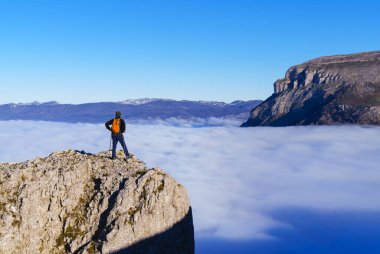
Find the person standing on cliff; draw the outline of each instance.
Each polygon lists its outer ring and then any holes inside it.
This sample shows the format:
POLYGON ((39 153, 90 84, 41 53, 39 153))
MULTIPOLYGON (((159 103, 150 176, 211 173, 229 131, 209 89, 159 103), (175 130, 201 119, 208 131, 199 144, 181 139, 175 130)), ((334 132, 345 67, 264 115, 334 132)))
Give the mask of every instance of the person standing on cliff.
POLYGON ((119 141, 124 151, 126 157, 125 159, 126 161, 129 157, 129 153, 126 145, 125 142, 123 134, 125 131, 125 122, 121 117, 121 112, 117 111, 114 119, 112 119, 106 122, 105 125, 108 130, 112 132, 111 136, 112 138, 112 155, 111 159, 115 159, 116 157, 116 150, 117 144, 119 141))

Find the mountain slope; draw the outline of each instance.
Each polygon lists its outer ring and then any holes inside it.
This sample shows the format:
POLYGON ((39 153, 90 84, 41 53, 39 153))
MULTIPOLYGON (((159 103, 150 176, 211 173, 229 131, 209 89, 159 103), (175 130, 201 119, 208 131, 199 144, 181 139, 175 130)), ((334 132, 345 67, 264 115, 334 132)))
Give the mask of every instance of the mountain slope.
POLYGON ((71 151, 53 153, 48 157, 20 163, 0 163, 0 253, 144 253, 194 253, 194 234, 190 204, 185 188, 159 168, 147 169, 143 163, 135 158, 130 159, 127 164, 122 158, 113 160, 109 159, 109 154, 105 152, 94 155, 71 151))
POLYGON ((113 117, 115 111, 122 111, 123 117, 127 117, 130 120, 136 120, 157 118, 162 119, 173 118, 171 117, 184 119, 193 118, 226 117, 244 119, 248 117, 247 112, 254 107, 258 105, 261 101, 236 101, 228 104, 221 102, 191 101, 181 101, 158 99, 142 99, 138 100, 129 100, 117 103, 111 102, 90 103, 73 105, 74 104, 61 104, 53 102, 45 103, 15 104, 8 104, 0 105, 0 120, 37 120, 67 122, 77 122, 102 123, 113 117))
POLYGON ((274 84, 274 94, 257 107, 252 110, 249 119, 241 126, 279 126, 321 124, 380 124, 380 51, 375 51, 346 55, 341 55, 318 58, 292 67, 287 71, 284 79, 277 80, 274 84))

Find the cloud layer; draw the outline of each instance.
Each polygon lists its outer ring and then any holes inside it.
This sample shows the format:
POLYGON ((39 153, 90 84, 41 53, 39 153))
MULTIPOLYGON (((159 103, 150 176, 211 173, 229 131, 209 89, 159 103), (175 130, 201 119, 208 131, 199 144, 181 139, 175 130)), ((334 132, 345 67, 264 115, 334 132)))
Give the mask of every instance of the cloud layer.
MULTIPOLYGON (((234 239, 267 239, 272 237, 268 232, 274 228, 286 228, 291 226, 273 216, 272 212, 280 209, 293 208, 312 209, 318 211, 380 211, 380 169, 380 128, 351 126, 327 127, 248 128, 235 128, 233 123, 227 123, 227 127, 191 128, 197 124, 172 120, 172 123, 138 124, 127 125, 126 140, 129 150, 147 163, 151 167, 158 166, 169 172, 187 187, 193 207, 195 228, 197 237, 216 237, 234 239)), ((20 161, 48 155, 53 151, 71 148, 95 153, 109 148, 109 134, 103 125, 58 123, 27 121, 0 121, 0 162, 20 161)))

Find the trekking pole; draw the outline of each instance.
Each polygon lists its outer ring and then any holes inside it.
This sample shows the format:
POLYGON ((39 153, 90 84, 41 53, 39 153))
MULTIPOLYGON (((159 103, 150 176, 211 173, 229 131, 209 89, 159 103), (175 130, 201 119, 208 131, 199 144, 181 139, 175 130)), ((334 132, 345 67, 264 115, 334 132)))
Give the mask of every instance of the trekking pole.
POLYGON ((111 150, 111 149, 112 135, 111 137, 110 135, 110 139, 109 150, 111 150))

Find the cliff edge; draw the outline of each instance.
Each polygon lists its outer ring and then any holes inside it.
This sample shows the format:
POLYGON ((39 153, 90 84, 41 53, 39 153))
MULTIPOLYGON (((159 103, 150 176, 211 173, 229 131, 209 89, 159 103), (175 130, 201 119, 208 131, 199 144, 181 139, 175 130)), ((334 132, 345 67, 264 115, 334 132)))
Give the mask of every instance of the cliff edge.
POLYGON ((331 56, 318 58, 289 68, 284 78, 277 80, 274 84, 274 93, 265 101, 251 111, 250 118, 241 126, 274 126, 336 124, 380 124, 380 51, 374 51, 354 54, 331 56))
POLYGON ((190 202, 185 188, 169 175, 159 168, 147 169, 144 163, 133 157, 126 162, 121 158, 110 160, 108 152, 103 152, 95 155, 70 150, 62 152, 56 152, 45 158, 40 158, 20 163, 0 163, 0 253, 194 253, 194 232, 190 202))

